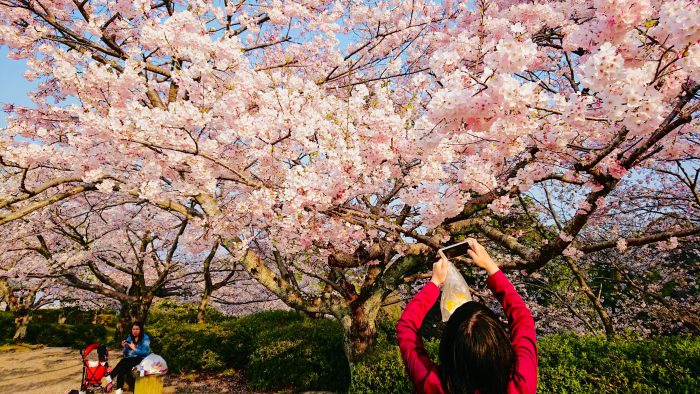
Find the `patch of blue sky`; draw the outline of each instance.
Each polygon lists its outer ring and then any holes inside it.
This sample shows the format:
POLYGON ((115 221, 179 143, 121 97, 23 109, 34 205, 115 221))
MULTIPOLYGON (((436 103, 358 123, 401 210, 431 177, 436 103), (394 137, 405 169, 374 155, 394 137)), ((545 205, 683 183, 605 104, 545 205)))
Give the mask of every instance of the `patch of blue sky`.
MULTIPOLYGON (((9 104, 22 106, 33 107, 34 105, 29 96, 30 91, 37 87, 37 81, 31 82, 25 79, 24 74, 27 69, 27 65, 25 60, 15 60, 8 58, 9 51, 7 47, 1 45, 0 50, 0 104, 4 105, 9 104)), ((3 113, 0 117, 0 128, 7 126, 6 115, 3 113)))

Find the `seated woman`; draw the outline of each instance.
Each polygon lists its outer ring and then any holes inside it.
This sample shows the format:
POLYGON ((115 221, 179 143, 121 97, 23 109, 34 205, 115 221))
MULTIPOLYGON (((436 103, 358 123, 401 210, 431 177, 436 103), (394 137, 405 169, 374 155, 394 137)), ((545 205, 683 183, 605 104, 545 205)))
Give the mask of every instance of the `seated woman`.
POLYGON ((116 394, 121 394, 123 389, 124 381, 133 367, 137 366, 144 358, 150 354, 150 340, 149 336, 145 334, 143 323, 138 321, 133 323, 131 330, 131 334, 122 343, 124 356, 114 368, 110 374, 106 376, 107 382, 106 392, 111 392, 113 384, 112 379, 116 378, 116 394))

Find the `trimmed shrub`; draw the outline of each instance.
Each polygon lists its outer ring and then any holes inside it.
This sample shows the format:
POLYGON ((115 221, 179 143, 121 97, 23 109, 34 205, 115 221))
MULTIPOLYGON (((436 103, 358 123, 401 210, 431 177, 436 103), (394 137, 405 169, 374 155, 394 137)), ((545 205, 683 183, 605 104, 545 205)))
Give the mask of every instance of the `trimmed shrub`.
POLYGON ((644 340, 624 339, 608 341, 600 337, 579 337, 571 335, 545 337, 539 340, 539 369, 540 377, 539 388, 541 392, 587 393, 592 392, 623 393, 631 392, 684 393, 700 392, 700 379, 697 373, 700 369, 700 339, 696 337, 662 337, 644 340))
MULTIPOLYGON (((196 304, 186 303, 177 303, 172 300, 165 300, 161 301, 150 309, 148 317, 148 325, 164 325, 172 323, 187 323, 192 324, 197 323, 197 316, 198 312, 196 304)), ((211 308, 207 308, 205 312, 205 323, 210 324, 231 320, 232 318, 227 316, 215 309, 211 308)))
POLYGON ((253 388, 267 391, 271 390, 290 389, 297 391, 330 391, 339 392, 346 391, 349 383, 349 368, 343 351, 343 331, 339 322, 326 319, 302 319, 282 325, 269 326, 259 333, 255 341, 256 347, 245 370, 246 375, 253 388))
MULTIPOLYGON (((398 346, 388 341, 382 341, 380 336, 380 341, 377 347, 363 358, 361 362, 357 363, 353 366, 353 380, 349 392, 358 394, 383 393, 408 393, 412 392, 413 388, 405 369, 398 346)), ((430 357, 433 361, 437 361, 437 357, 439 349, 439 340, 430 340, 424 342, 427 351, 430 357)))
MULTIPOLYGON (((32 311, 31 315, 32 317, 32 322, 41 324, 45 324, 58 323, 59 316, 63 313, 67 316, 71 315, 77 310, 71 309, 60 310, 62 309, 40 309, 32 311)), ((66 323, 70 323, 67 320, 66 323)))
POLYGON ((174 372, 205 371, 210 372, 219 371, 230 365, 237 348, 232 333, 220 326, 208 324, 202 324, 177 323, 166 325, 156 324, 147 326, 146 331, 152 339, 152 351, 159 354, 166 360, 170 371, 174 372))
POLYGON ((14 315, 10 312, 6 312, 2 311, 4 312, 0 312, 0 344, 10 343, 14 334, 15 328, 14 319, 14 315))
POLYGON ((343 351, 343 333, 339 322, 325 319, 310 319, 295 312, 277 311, 264 312, 239 318, 230 318, 217 324, 200 325, 180 322, 188 315, 181 311, 173 317, 162 315, 146 328, 152 338, 153 349, 164 357, 172 372, 189 371, 220 371, 226 368, 243 369, 252 387, 261 390, 279 390, 283 389, 345 391, 349 381, 349 369, 343 351))
POLYGON ((117 321, 117 317, 116 313, 99 313, 96 317, 96 324, 101 325, 108 327, 116 327, 117 321))
POLYGON ((48 346, 52 346, 82 348, 89 344, 97 342, 102 343, 107 343, 112 334, 106 327, 86 324, 75 325, 52 323, 32 323, 29 324, 27 331, 26 342, 36 344, 43 344, 48 346))
POLYGON ((161 301, 149 309, 148 324, 151 326, 165 326, 172 323, 183 323, 192 324, 197 322, 197 310, 193 304, 179 304, 167 299, 161 301))

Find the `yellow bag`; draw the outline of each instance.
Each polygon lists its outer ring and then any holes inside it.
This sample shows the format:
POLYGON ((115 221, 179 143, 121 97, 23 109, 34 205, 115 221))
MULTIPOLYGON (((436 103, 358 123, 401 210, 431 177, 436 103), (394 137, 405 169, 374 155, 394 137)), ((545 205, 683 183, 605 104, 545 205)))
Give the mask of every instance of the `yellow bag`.
POLYGON ((446 279, 443 285, 443 290, 441 298, 440 306, 443 322, 448 321, 453 312, 461 305, 472 300, 471 294, 468 285, 457 268, 448 260, 447 262, 448 266, 446 279))

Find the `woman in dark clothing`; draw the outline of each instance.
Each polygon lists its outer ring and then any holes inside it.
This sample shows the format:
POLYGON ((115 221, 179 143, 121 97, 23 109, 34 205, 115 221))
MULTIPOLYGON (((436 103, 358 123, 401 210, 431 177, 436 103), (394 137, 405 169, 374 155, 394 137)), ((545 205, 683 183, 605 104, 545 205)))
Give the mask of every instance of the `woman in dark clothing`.
POLYGON ((122 358, 112 371, 106 378, 108 383, 106 388, 107 392, 111 392, 113 384, 112 379, 116 378, 116 394, 122 394, 122 391, 125 379, 133 367, 137 366, 144 358, 150 354, 150 338, 144 331, 144 327, 143 323, 138 321, 133 323, 131 330, 131 334, 122 342, 124 358, 122 358))

